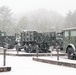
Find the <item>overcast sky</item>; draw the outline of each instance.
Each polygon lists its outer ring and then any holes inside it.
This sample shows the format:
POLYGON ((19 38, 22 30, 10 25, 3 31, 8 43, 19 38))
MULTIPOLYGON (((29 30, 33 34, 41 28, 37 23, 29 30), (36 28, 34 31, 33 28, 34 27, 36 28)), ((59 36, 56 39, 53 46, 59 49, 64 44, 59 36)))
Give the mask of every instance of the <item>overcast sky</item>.
POLYGON ((18 14, 26 12, 31 12, 29 11, 37 10, 43 8, 47 9, 48 10, 52 10, 56 11, 64 16, 68 13, 69 9, 70 10, 73 12, 76 8, 76 0, 0 0, 0 7, 6 5, 4 6, 9 6, 9 7, 12 11, 14 14, 18 14))

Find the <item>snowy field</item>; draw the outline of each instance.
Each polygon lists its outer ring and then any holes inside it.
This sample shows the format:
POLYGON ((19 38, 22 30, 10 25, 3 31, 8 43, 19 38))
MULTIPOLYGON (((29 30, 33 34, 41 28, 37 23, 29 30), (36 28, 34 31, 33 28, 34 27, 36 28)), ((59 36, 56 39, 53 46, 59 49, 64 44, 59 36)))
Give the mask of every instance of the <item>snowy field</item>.
POLYGON ((57 56, 50 56, 48 57, 40 57, 40 59, 50 60, 62 62, 71 63, 76 64, 76 60, 72 60, 67 58, 67 56, 63 57, 65 56, 59 56, 59 60, 57 60, 57 56))
MULTIPOLYGON (((7 49, 6 53, 11 54, 17 54, 16 48, 15 50, 15 48, 13 49, 7 49)), ((26 53, 24 49, 20 49, 22 50, 18 52, 18 54, 30 54, 30 53, 26 53)), ((4 51, 4 50, 1 46, 0 48, 0 53, 3 53, 4 51)), ((55 50, 51 52, 53 53, 51 54, 57 54, 56 50, 55 50)), ((66 53, 59 52, 59 54, 64 54, 66 53)), ((34 54, 36 53, 31 53, 33 54, 34 54)), ((48 54, 48 53, 47 52, 47 54, 48 54)))
MULTIPOLYGON (((6 66, 11 66, 12 68, 13 69, 9 72, 4 72, 0 73, 0 75, 69 75, 76 74, 76 69, 75 68, 71 68, 62 66, 54 65, 45 63, 37 62, 32 60, 33 57, 25 57, 11 56, 6 56, 6 66)), ((3 55, 0 55, 0 66, 4 65, 3 64, 3 55)))

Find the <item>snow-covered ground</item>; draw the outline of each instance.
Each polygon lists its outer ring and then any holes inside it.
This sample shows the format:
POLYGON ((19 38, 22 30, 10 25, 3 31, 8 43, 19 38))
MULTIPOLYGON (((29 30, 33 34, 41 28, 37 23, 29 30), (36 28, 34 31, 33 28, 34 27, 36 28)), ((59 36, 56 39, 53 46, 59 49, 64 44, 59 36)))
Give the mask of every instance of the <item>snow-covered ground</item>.
MULTIPOLYGON (((15 54, 17 54, 16 48, 15 50, 15 48, 13 49, 7 49, 6 53, 15 54)), ((18 52, 18 54, 22 54, 26 54, 25 50, 24 49, 20 49, 22 50, 18 52)), ((1 46, 0 48, 0 53, 3 53, 4 51, 4 50, 1 46)), ((51 52, 53 53, 51 54, 57 54, 56 50, 55 50, 51 52)), ((64 54, 66 53, 59 52, 59 54, 64 54)), ((26 53, 28 54, 29 54, 31 53, 26 53)), ((34 54, 33 52, 32 54, 34 54)))
MULTIPOLYGON (((55 65, 44 63, 39 62, 35 61, 32 60, 33 57, 25 57, 11 56, 6 56, 6 66, 11 66, 12 68, 13 69, 9 72, 4 72, 0 73, 0 75, 69 75, 76 74, 76 69, 75 68, 71 68, 62 66, 55 65)), ((3 64, 3 55, 0 55, 0 66, 4 65, 3 64)), ((52 57, 48 57, 46 58, 50 58, 52 57)), ((45 58, 44 56, 43 58, 45 58)))
POLYGON ((59 56, 59 60, 57 60, 57 56, 50 56, 48 57, 39 57, 40 59, 51 60, 62 62, 71 63, 76 64, 76 60, 72 60, 67 58, 67 56, 59 56))

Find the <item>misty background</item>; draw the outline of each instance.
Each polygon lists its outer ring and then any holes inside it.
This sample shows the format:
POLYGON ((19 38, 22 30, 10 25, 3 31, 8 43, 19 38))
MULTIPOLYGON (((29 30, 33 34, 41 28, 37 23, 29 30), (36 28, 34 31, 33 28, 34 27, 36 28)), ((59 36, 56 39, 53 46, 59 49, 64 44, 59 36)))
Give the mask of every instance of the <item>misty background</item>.
POLYGON ((0 7, 0 29, 1 31, 5 31, 7 34, 8 35, 14 35, 15 33, 19 33, 23 30, 35 30, 39 32, 49 32, 54 31, 58 32, 62 31, 62 29, 70 27, 70 28, 72 27, 76 27, 76 10, 73 12, 72 12, 69 10, 66 14, 66 16, 63 16, 55 11, 51 10, 48 10, 43 8, 36 10, 26 13, 20 14, 15 15, 8 6, 4 6, 0 7))

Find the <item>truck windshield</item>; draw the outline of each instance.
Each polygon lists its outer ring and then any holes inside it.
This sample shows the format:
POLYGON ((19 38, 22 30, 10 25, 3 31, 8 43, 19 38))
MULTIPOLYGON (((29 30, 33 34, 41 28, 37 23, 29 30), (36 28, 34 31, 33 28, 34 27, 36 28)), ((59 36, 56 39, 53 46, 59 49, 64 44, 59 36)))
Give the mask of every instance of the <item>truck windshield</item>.
POLYGON ((68 37, 69 35, 69 31, 65 31, 64 36, 64 37, 68 37))
POLYGON ((71 36, 76 36, 76 31, 71 31, 71 36))

